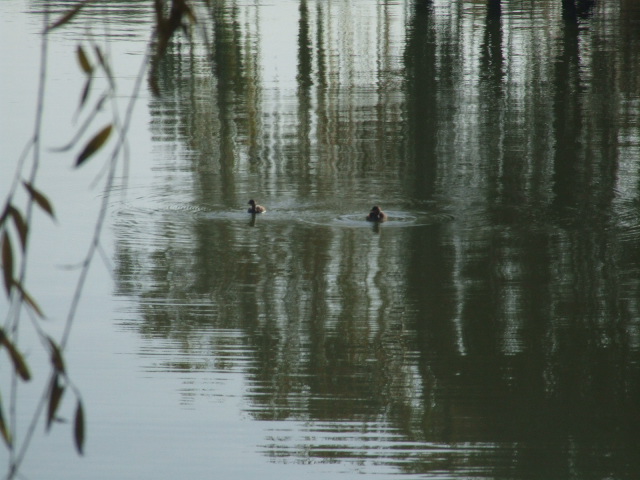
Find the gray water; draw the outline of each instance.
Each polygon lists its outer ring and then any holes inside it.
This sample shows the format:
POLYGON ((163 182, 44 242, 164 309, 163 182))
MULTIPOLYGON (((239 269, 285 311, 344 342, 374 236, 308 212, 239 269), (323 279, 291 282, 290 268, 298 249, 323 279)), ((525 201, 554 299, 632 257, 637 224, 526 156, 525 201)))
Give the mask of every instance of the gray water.
MULTIPOLYGON (((582 3, 551 1, 316 2, 298 1, 198 4, 193 40, 179 34, 158 69, 159 98, 143 88, 129 136, 130 167, 110 196, 105 265, 94 267, 69 346, 69 363, 88 409, 87 455, 76 457, 67 424, 37 436, 23 470, 28 478, 352 478, 362 473, 380 478, 507 479, 636 479, 640 473, 640 37, 640 7, 633 1, 582 3), (373 225, 364 218, 375 203, 389 214, 388 222, 373 225), (267 207, 265 215, 246 214, 250 197, 267 207)), ((73 55, 78 41, 108 43, 121 102, 127 101, 149 37, 151 12, 147 4, 112 1, 91 9, 51 38, 49 145, 67 140, 83 82, 73 55)), ((57 330, 69 299, 71 272, 59 266, 78 262, 93 229, 91 221, 103 194, 88 187, 100 165, 72 174, 64 155, 47 153, 43 186, 60 205, 60 223, 43 242, 31 279, 57 330)), ((3 2, 2 39, 20 34, 20 41, 0 47, 12 81, 3 86, 2 103, 30 107, 2 126, 9 172, 29 133, 36 76, 24 73, 37 51, 44 2, 3 2)), ((74 3, 56 2, 57 13, 74 3)))

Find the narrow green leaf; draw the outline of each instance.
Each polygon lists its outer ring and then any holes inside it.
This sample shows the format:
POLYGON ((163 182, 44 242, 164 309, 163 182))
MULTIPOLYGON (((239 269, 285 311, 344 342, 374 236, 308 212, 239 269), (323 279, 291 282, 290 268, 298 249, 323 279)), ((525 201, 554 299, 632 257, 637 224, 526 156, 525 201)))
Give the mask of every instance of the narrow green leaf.
POLYGON ((57 372, 64 373, 65 371, 65 367, 63 358, 62 353, 56 343, 49 336, 48 340, 51 351, 51 361, 53 365, 57 372))
POLYGON ((46 212, 53 218, 55 218, 52 207, 48 199, 34 187, 30 183, 24 182, 22 183, 28 191, 34 201, 46 212))
POLYGON ((94 45, 94 50, 99 62, 107 77, 112 88, 114 87, 114 82, 112 73, 109 65, 101 50, 98 45, 94 45))
POLYGON ((91 75, 93 71, 93 68, 81 45, 78 45, 77 50, 77 55, 78 61, 82 69, 87 75, 91 75))
POLYGON ((28 226, 24 219, 19 210, 12 206, 9 206, 9 212, 13 219, 17 231, 20 239, 21 245, 23 252, 25 251, 28 231, 28 226))
POLYGON ((0 433, 8 447, 12 447, 12 437, 8 426, 4 418, 2 407, 2 403, 0 400, 0 433))
POLYGON ((17 288, 21 294, 22 298, 27 304, 39 317, 44 318, 44 315, 41 309, 37 303, 28 293, 18 281, 14 281, 13 286, 17 288))
POLYGON ((104 128, 89 141, 82 152, 78 157, 76 161, 76 167, 80 166, 83 163, 92 155, 101 148, 103 144, 107 141, 112 129, 112 125, 109 125, 104 128))
POLYGON ((105 59, 103 55, 101 50, 98 45, 94 45, 94 51, 99 62, 103 68, 104 68, 106 64, 105 59))
MULTIPOLYGON (((77 129, 72 139, 68 143, 63 146, 50 148, 49 150, 53 152, 64 152, 73 148, 84 134, 93 121, 101 110, 105 102, 109 98, 109 94, 104 93, 95 104, 91 112, 84 121, 82 125, 77 129)), ((84 86, 87 87, 88 83, 84 86)))
POLYGON ((46 28, 45 33, 46 33, 67 23, 72 20, 75 15, 90 1, 87 0, 86 1, 82 1, 78 3, 75 7, 70 10, 65 14, 58 20, 48 27, 46 28))
POLYGON ((85 429, 84 414, 81 400, 78 400, 78 403, 75 416, 74 429, 74 438, 76 447, 80 455, 84 454, 83 453, 85 438, 85 429))
POLYGON ((47 416, 46 427, 47 431, 49 430, 53 421, 55 420, 57 411, 61 400, 64 393, 64 387, 60 385, 58 380, 59 376, 56 372, 52 378, 49 390, 49 398, 47 416))
POLYGON ((22 356, 18 351, 13 344, 5 334, 3 329, 0 329, 0 344, 6 347, 8 351, 13 364, 15 370, 21 378, 25 381, 30 380, 31 376, 27 365, 22 356))
POLYGON ((89 95, 91 88, 93 77, 89 76, 87 80, 83 89, 80 101, 79 110, 84 106, 89 95))
POLYGON ((3 234, 1 242, 2 246, 2 265, 5 288, 7 292, 7 296, 11 294, 11 290, 13 286, 13 251, 11 245, 10 238, 6 229, 3 234))
POLYGON ((2 215, 0 215, 0 226, 2 226, 2 225, 8 217, 9 213, 9 208, 10 210, 11 206, 9 203, 7 203, 2 213, 2 215))

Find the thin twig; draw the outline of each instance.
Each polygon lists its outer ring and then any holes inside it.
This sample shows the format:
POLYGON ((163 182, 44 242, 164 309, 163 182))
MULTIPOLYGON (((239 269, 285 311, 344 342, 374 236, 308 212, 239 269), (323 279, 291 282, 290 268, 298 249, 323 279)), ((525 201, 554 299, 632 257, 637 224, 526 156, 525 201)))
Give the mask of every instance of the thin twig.
MULTIPOLYGON (((39 167, 40 161, 42 121, 44 114, 44 105, 48 52, 48 36, 44 34, 41 41, 40 66, 36 111, 32 144, 33 161, 29 178, 29 184, 34 185, 39 167)), ((18 375, 13 371, 11 384, 9 412, 13 442, 9 449, 10 456, 9 463, 10 478, 16 474, 20 459, 16 456, 15 443, 17 439, 17 405, 18 375)), ((28 246, 29 236, 27 235, 24 241, 22 258, 19 275, 19 283, 24 286, 25 282, 28 260, 28 246)), ((21 304, 18 304, 14 312, 14 316, 9 330, 13 341, 17 345, 19 320, 21 316, 21 304)), ((25 220, 27 225, 31 225, 34 199, 30 195, 26 203, 25 220)), ((49 7, 45 6, 43 20, 45 28, 49 21, 49 7)), ((14 290, 10 303, 22 298, 17 295, 14 290)), ((16 188, 19 176, 19 172, 16 172, 16 178, 15 182, 16 188)))
MULTIPOLYGON (((133 115, 133 109, 138 98, 148 64, 149 55, 148 51, 144 56, 141 66, 130 100, 125 113, 125 119, 119 134, 118 141, 110 157, 111 168, 105 184, 104 193, 93 236, 86 256, 82 264, 82 269, 79 276, 66 320, 64 331, 59 344, 61 352, 67 343, 82 293, 91 262, 96 252, 100 247, 101 232, 104 225, 108 208, 110 194, 113 188, 118 157, 126 142, 126 137, 133 115)), ((48 398, 49 384, 47 384, 34 411, 34 414, 28 427, 18 453, 13 452, 10 470, 8 479, 14 478, 22 462, 23 462, 48 398)), ((80 398, 80 393, 76 386, 65 376, 66 385, 73 390, 76 397, 80 398)))

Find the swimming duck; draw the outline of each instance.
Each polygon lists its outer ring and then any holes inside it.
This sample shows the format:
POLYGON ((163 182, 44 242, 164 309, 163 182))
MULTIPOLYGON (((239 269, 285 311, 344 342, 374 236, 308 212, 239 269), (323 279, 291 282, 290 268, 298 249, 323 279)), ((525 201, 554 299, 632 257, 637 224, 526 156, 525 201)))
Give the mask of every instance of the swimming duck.
POLYGON ((386 221, 387 219, 387 214, 386 214, 377 206, 373 206, 370 212, 366 218, 367 221, 382 222, 386 221))
POLYGON ((254 200, 252 199, 247 203, 252 206, 248 209, 248 213, 253 214, 263 213, 266 212, 266 208, 263 206, 256 204, 254 200))

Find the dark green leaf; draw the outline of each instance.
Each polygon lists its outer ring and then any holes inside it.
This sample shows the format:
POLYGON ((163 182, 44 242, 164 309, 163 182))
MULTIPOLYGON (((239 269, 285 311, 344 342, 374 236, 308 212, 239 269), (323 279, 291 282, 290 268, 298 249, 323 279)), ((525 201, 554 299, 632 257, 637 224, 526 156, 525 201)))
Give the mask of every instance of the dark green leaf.
POLYGON ((76 167, 80 166, 83 163, 92 155, 98 150, 102 147, 102 146, 107 140, 111 132, 112 126, 113 125, 109 125, 104 128, 89 141, 82 152, 78 157, 76 161, 76 167))
POLYGON ((0 401, 0 433, 8 447, 12 447, 12 439, 10 431, 8 426, 4 418, 2 408, 2 404, 0 401))
POLYGON ((29 183, 23 182, 24 186, 29 192, 33 200, 46 212, 53 218, 55 218, 52 207, 48 199, 34 187, 29 183))
POLYGON ((2 215, 0 215, 0 227, 4 223, 7 218, 9 214, 9 210, 11 207, 12 206, 8 203, 7 202, 3 211, 2 215))
POLYGON ((64 373, 65 371, 65 367, 63 358, 62 353, 59 348, 54 341, 50 338, 48 338, 49 345, 51 350, 51 358, 52 364, 57 372, 64 373))
POLYGON ((77 4, 74 8, 69 11, 58 20, 48 27, 45 32, 48 32, 69 22, 89 1, 87 0, 86 1, 82 1, 77 4))
POLYGON ((27 365, 22 356, 18 351, 13 344, 5 334, 4 330, 0 329, 0 345, 5 346, 7 349, 15 370, 21 378, 25 381, 31 380, 30 373, 27 365))
POLYGON ((77 50, 77 55, 78 61, 82 69, 86 74, 91 75, 93 71, 93 68, 81 45, 78 45, 77 50))
POLYGON ((112 74, 110 67, 98 45, 94 45, 94 50, 100 64, 102 68, 106 74, 110 84, 113 89, 114 86, 114 82, 112 74))
POLYGON ((83 410, 82 403, 79 399, 78 403, 75 416, 74 427, 74 436, 75 444, 79 454, 83 454, 85 435, 84 414, 83 410))
POLYGON ((52 423, 56 417, 56 413, 60 403, 60 401, 64 393, 64 387, 60 385, 58 380, 59 376, 56 372, 52 377, 51 384, 49 390, 49 397, 46 427, 48 431, 52 423))
POLYGON ((7 292, 7 296, 11 294, 11 290, 13 286, 13 252, 10 241, 10 238, 6 229, 3 234, 1 242, 2 246, 2 265, 5 288, 7 292))
POLYGON ((12 206, 9 206, 9 211, 14 221, 14 224, 18 233, 20 239, 22 250, 24 251, 26 247, 27 236, 28 230, 28 226, 25 221, 19 210, 12 206))
POLYGON ((44 318, 44 314, 37 303, 26 291, 18 281, 14 281, 13 286, 19 290, 23 300, 30 306, 39 317, 44 318))
POLYGON ((80 105, 79 109, 83 107, 89 95, 92 83, 92 81, 93 77, 91 76, 89 77, 88 77, 84 87, 83 90, 80 101, 80 105))
POLYGON ((105 93, 99 99, 96 103, 91 113, 87 117, 83 123, 74 135, 73 139, 65 145, 60 147, 56 147, 50 148, 50 151, 55 152, 63 152, 67 151, 71 149, 75 146, 78 141, 84 134, 93 121, 97 115, 102 109, 104 102, 109 98, 109 95, 105 93))

